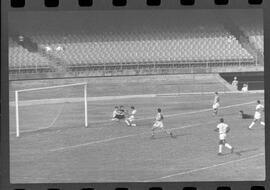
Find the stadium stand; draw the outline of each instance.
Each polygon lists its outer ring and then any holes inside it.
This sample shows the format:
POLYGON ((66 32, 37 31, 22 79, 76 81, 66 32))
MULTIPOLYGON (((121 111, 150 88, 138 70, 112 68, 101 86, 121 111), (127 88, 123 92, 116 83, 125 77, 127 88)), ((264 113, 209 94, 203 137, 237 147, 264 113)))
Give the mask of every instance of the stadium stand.
POLYGON ((255 48, 259 50, 263 55, 264 53, 264 36, 262 35, 251 35, 253 36, 249 36, 249 38, 250 42, 254 44, 255 48))
POLYGON ((21 46, 20 46, 13 41, 14 40, 9 39, 9 67, 11 70, 16 69, 22 69, 35 70, 49 67, 48 62, 49 61, 42 57, 38 54, 34 52, 30 52, 26 49, 21 46))
MULTIPOLYGON (((19 27, 22 34, 29 37, 43 49, 48 48, 48 54, 58 59, 67 66, 72 68, 77 67, 124 64, 171 63, 182 64, 180 63, 231 62, 237 62, 246 61, 251 63, 254 62, 254 58, 241 44, 235 36, 225 29, 223 25, 219 23, 210 16, 190 18, 186 20, 177 18, 173 14, 168 16, 168 22, 159 22, 158 18, 164 15, 152 15, 148 12, 147 15, 130 19, 122 19, 122 24, 117 20, 123 17, 117 14, 112 19, 108 15, 102 16, 108 20, 106 23, 100 23, 93 28, 91 24, 98 22, 99 17, 96 17, 97 21, 90 17, 84 17, 80 21, 76 20, 70 20, 72 26, 65 22, 61 23, 61 16, 56 23, 53 18, 41 16, 39 24, 32 20, 26 23, 18 21, 16 31, 19 27), (20 27, 21 23, 29 26, 20 27), (48 25, 41 24, 44 20, 48 25)), ((28 67, 42 67, 48 64, 42 55, 28 52, 21 47, 10 44, 9 52, 10 67, 15 68, 28 67)), ((259 49, 263 52, 263 36, 259 35, 250 35, 250 40, 259 49)), ((242 29, 248 31, 243 23, 242 29)))
MULTIPOLYGON (((97 37, 91 41, 91 35, 87 36, 87 32, 83 35, 70 35, 67 42, 60 42, 58 37, 53 35, 41 36, 36 36, 32 38, 39 43, 44 48, 48 46, 54 50, 58 47, 62 47, 64 51, 52 51, 51 53, 58 57, 62 58, 68 65, 94 64, 111 63, 131 63, 154 62, 187 61, 232 60, 252 59, 252 57, 241 45, 238 41, 225 31, 220 30, 212 31, 208 31, 208 27, 204 27, 207 28, 203 33, 184 33, 180 31, 178 34, 173 32, 171 34, 167 32, 164 36, 173 36, 169 39, 164 39, 162 33, 158 33, 155 37, 154 32, 148 36, 153 36, 151 40, 144 36, 138 36, 137 34, 125 35, 123 36, 124 40, 120 40, 118 35, 114 38, 110 36, 111 41, 103 40, 109 36, 104 35, 104 37, 100 39, 97 37), (58 43, 54 42, 58 39, 58 43), (85 40, 88 42, 83 42, 85 40)), ((13 56, 18 58, 22 55, 10 53, 13 56)), ((31 59, 29 63, 31 65, 33 64, 31 59)), ((43 65, 42 61, 38 63, 43 65)))
POLYGON ((244 33, 244 35, 248 37, 249 41, 253 44, 255 48, 261 52, 263 55, 264 51, 264 39, 263 26, 262 19, 258 19, 258 17, 253 17, 247 14, 245 15, 237 13, 232 15, 233 18, 237 17, 239 19, 234 19, 235 23, 239 26, 240 30, 244 33))

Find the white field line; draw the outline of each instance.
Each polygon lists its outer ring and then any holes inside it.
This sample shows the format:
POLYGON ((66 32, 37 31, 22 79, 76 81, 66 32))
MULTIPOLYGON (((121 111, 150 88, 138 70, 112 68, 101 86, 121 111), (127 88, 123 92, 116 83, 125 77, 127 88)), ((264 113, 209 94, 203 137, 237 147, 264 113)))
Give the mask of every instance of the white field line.
MULTIPOLYGON (((169 96, 171 97, 173 96, 190 95, 213 95, 213 92, 196 92, 192 93, 178 93, 158 94, 154 94, 134 95, 114 96, 93 97, 89 97, 88 96, 87 101, 95 101, 114 100, 122 99, 139 98, 149 98, 169 96)), ((48 104, 67 103, 76 102, 80 102, 84 101, 84 98, 75 97, 73 98, 61 98, 43 99, 31 100, 19 101, 20 106, 26 106, 37 105, 48 104)), ((240 91, 236 91, 220 92, 220 94, 249 94, 264 93, 264 91, 262 90, 258 90, 256 91, 251 91, 244 93, 240 91)), ((13 100, 11 103, 10 101, 10 106, 15 106, 15 104, 13 100)))
MULTIPOLYGON (((94 141, 86 143, 71 146, 63 147, 59 148, 50 150, 51 151, 56 151, 68 149, 71 149, 83 146, 87 146, 89 145, 103 143, 125 138, 132 137, 140 135, 148 134, 150 133, 144 132, 146 133, 135 134, 123 136, 111 138, 106 139, 97 141, 94 141)), ((167 115, 166 117, 172 117, 182 115, 192 114, 209 111, 213 109, 203 109, 198 111, 188 112, 176 114, 167 115)), ((223 107, 222 109, 226 109, 228 108, 240 106, 244 105, 253 104, 254 102, 253 100, 252 102, 248 102, 240 104, 236 104, 228 106, 223 107)), ((184 126, 183 127, 171 128, 169 129, 181 129, 195 126, 200 125, 202 124, 200 123, 201 124, 196 124, 184 126)), ((152 119, 152 117, 150 118, 143 118, 140 120, 151 119, 152 119)), ((211 123, 215 123, 213 122, 208 122, 211 123)))
MULTIPOLYGON (((172 114, 164 115, 167 118, 179 116, 184 115, 186 115, 200 113, 211 111, 213 110, 210 107, 209 109, 205 109, 199 110, 188 112, 172 114)), ((253 101, 249 102, 239 104, 235 104, 227 106, 225 106, 218 109, 226 109, 230 108, 235 107, 246 105, 252 104, 255 102, 253 101)), ((51 127, 44 127, 46 128, 42 128, 30 130, 23 130, 19 131, 22 133, 25 132, 33 132, 43 130, 51 127)), ((141 121, 153 119, 154 121, 154 118, 152 117, 147 117, 143 118, 137 118, 136 121, 141 121)), ((89 125, 94 124, 106 123, 113 122, 110 120, 108 121, 106 120, 98 122, 90 123, 89 124, 89 125)), ((107 127, 92 128, 90 127, 89 129, 97 130, 101 130, 102 129, 107 127)), ((10 135, 15 134, 15 132, 11 132, 10 135)))
MULTIPOLYGON (((212 111, 212 108, 207 108, 209 109, 204 109, 193 111, 181 113, 171 114, 165 115, 165 114, 163 115, 167 118, 183 115, 186 115, 200 113, 205 112, 212 111)), ((252 104, 254 103, 255 105, 255 101, 252 101, 248 102, 239 104, 235 104, 227 106, 221 107, 219 108, 220 110, 235 107, 246 105, 252 104)), ((90 123, 92 122, 88 123, 91 125, 92 124, 96 124, 112 122, 111 120, 103 120, 95 122, 90 123)), ((145 117, 143 118, 136 118, 136 121, 140 121, 153 119, 154 121, 154 117, 145 117)))
MULTIPOLYGON (((164 113, 164 117, 166 118, 178 116, 182 115, 186 115, 200 113, 205 112, 212 111, 212 108, 208 108, 210 109, 204 109, 193 111, 181 113, 172 114, 166 115, 164 113)), ((229 105, 230 106, 225 106, 218 109, 222 110, 220 109, 226 109, 234 107, 242 106, 244 105, 255 104, 255 101, 252 101, 244 103, 229 105)), ((137 120, 143 120, 154 119, 153 117, 150 117, 146 118, 141 118, 135 120, 139 121, 137 120)))
POLYGON ((244 161, 250 159, 256 158, 264 155, 264 153, 261 153, 254 155, 239 159, 233 160, 227 162, 219 163, 221 164, 216 164, 209 166, 198 168, 190 170, 183 172, 181 172, 165 176, 158 178, 156 178, 148 180, 142 181, 144 182, 148 182, 161 180, 173 177, 178 176, 189 174, 201 171, 214 168, 221 166, 222 166, 233 163, 244 161))
MULTIPOLYGON (((187 95, 212 95, 215 93, 213 92, 187 92, 185 93, 170 93, 156 94, 156 96, 172 96, 187 95)), ((264 90, 254 90, 252 91, 245 92, 239 91, 227 91, 219 92, 219 94, 251 94, 264 93, 264 90)))
MULTIPOLYGON (((20 106, 29 106, 34 105, 51 104, 67 103, 78 102, 83 102, 85 98, 81 97, 75 97, 73 98, 61 98, 43 99, 31 100, 19 101, 20 106)), ((122 99, 139 98, 151 98, 156 97, 156 94, 146 94, 144 95, 134 95, 116 96, 112 96, 94 97, 89 97, 88 96, 87 101, 95 101, 114 100, 122 99)), ((13 100, 11 103, 10 101, 10 106, 15 106, 15 102, 13 100)))
MULTIPOLYGON (((149 134, 151 134, 151 132, 146 132, 142 133, 134 134, 122 136, 111 138, 95 141, 93 141, 76 145, 63 147, 58 148, 49 150, 51 152, 59 151, 64 150, 73 149, 75 148, 87 146, 97 144, 104 143, 120 139, 123 139, 131 137, 139 136, 149 134)), ((200 123, 196 123, 198 124, 193 124, 180 127, 172 128, 168 128, 168 130, 174 130, 188 128, 192 127, 199 126, 202 124, 200 123)), ((215 123, 215 122, 211 121, 213 122, 209 122, 206 124, 215 123)), ((163 131, 157 131, 160 133, 163 131)))

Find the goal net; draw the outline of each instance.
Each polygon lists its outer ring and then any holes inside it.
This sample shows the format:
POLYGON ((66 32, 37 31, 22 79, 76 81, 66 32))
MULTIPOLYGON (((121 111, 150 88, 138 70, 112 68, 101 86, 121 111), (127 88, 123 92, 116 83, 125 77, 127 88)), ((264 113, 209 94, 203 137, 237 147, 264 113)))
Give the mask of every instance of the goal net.
POLYGON ((12 107, 10 111, 10 118, 11 134, 15 134, 18 138, 22 133, 33 132, 45 130, 63 129, 71 127, 83 126, 88 127, 87 94, 87 83, 77 83, 75 84, 70 84, 51 86, 34 88, 15 90, 14 95, 14 102, 12 102, 12 107))

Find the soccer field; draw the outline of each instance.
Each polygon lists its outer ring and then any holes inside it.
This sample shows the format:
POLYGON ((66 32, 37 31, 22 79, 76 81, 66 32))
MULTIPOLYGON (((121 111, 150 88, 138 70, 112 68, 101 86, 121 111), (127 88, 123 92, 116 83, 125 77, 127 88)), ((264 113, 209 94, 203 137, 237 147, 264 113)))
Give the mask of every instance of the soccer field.
POLYGON ((20 112, 22 120, 21 129, 21 137, 15 138, 14 106, 10 105, 10 175, 12 183, 91 182, 168 181, 220 181, 253 180, 265 180, 265 164, 264 127, 256 125, 251 131, 247 129, 252 119, 240 119, 239 110, 243 110, 247 113, 254 114, 256 99, 264 100, 264 93, 220 93, 221 107, 218 116, 212 116, 212 110, 213 94, 178 94, 167 90, 167 94, 155 93, 144 94, 144 96, 134 95, 111 96, 106 98, 88 98, 88 111, 89 127, 85 129, 84 124, 83 102, 77 96, 67 103, 59 99, 59 103, 51 103, 47 104, 31 101, 22 106, 20 112), (137 110, 136 121, 137 127, 127 127, 123 121, 115 122, 110 120, 114 105, 135 106, 137 110), (218 134, 214 130, 221 116, 232 127, 227 139, 230 144, 235 147, 235 151, 232 155, 225 147, 223 156, 217 156, 218 146, 218 134), (158 106, 162 109, 165 118, 164 123, 165 127, 172 130, 176 135, 175 139, 163 133, 158 133, 155 139, 151 139, 151 129, 158 106))

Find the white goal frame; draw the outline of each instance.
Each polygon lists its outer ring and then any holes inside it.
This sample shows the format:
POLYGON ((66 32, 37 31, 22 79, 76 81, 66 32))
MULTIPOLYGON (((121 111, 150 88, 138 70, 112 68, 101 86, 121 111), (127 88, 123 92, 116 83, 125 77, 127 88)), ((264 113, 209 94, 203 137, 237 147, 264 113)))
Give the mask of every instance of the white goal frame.
POLYGON ((84 103, 84 107, 85 123, 85 127, 88 127, 88 115, 87 92, 87 83, 85 82, 83 83, 79 83, 71 84, 61 85, 45 87, 35 88, 26 89, 20 90, 16 90, 15 93, 15 104, 16 114, 15 112, 16 118, 16 137, 19 137, 20 135, 19 114, 19 93, 30 91, 46 90, 47 89, 63 88, 73 86, 84 86, 84 100, 83 98, 84 103))

